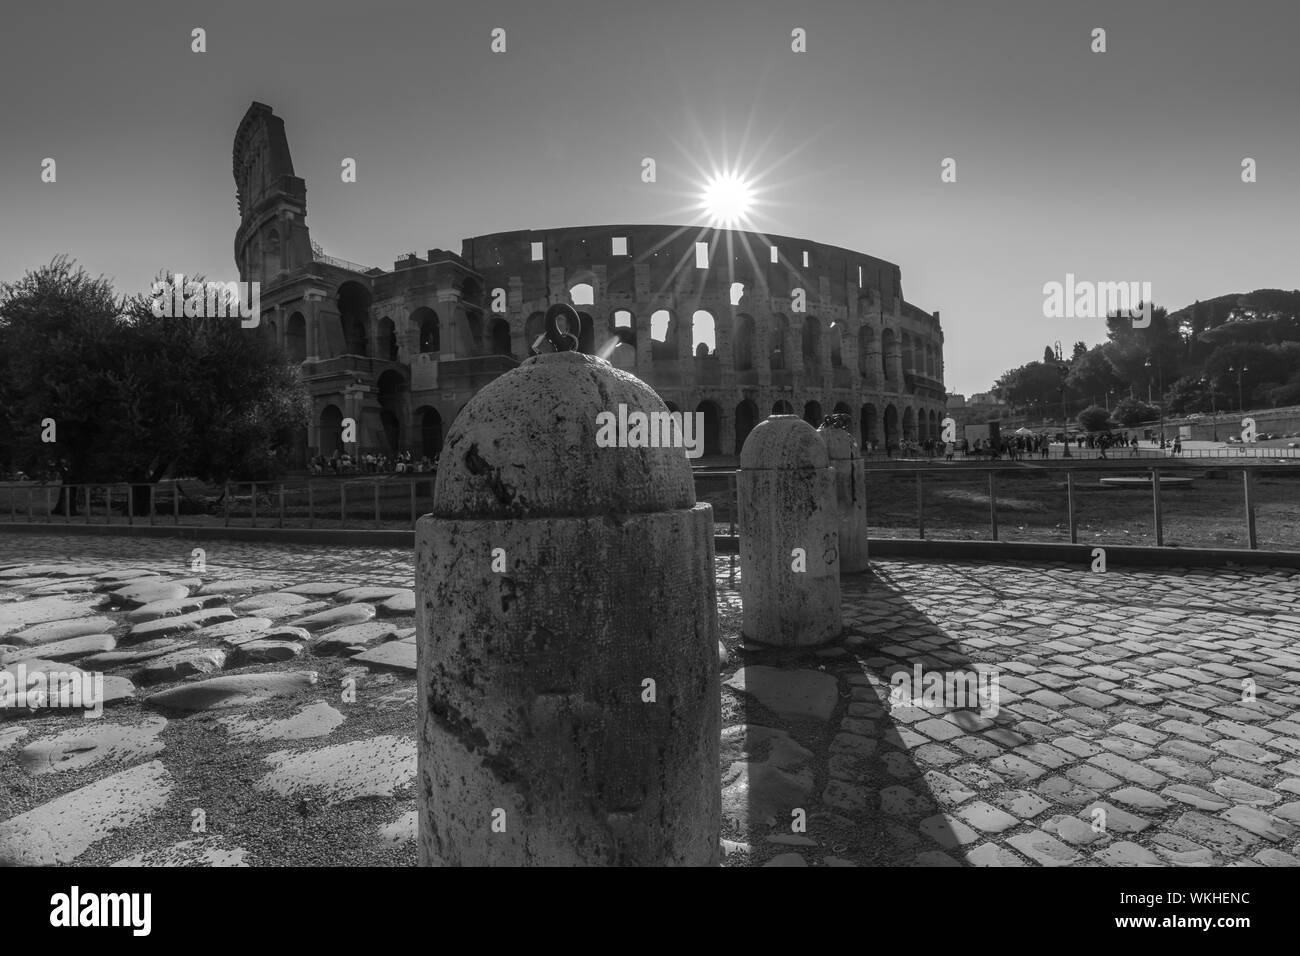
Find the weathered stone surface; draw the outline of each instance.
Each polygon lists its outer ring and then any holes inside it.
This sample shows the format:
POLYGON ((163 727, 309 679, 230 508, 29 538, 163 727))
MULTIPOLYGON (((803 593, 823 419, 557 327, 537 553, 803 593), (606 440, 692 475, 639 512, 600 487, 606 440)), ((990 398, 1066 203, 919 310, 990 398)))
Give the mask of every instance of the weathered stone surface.
POLYGON ((129 612, 126 616, 127 621, 133 623, 141 623, 167 617, 186 615, 208 608, 226 605, 226 598, 219 595, 208 595, 169 600, 155 601, 141 606, 129 612))
POLYGON ((308 582, 283 589, 281 593, 286 593, 321 598, 319 597, 331 598, 348 589, 356 587, 355 583, 339 582, 308 582))
POLYGON ((741 451, 737 485, 740 539, 742 631, 746 640, 770 645, 803 646, 822 644, 839 638, 842 629, 835 477, 825 445, 812 426, 793 415, 770 417, 753 427, 741 451))
POLYGON ((134 725, 91 722, 86 726, 66 731, 55 736, 36 740, 24 747, 18 756, 19 765, 33 775, 82 769, 108 760, 123 763, 159 753, 164 747, 158 738, 168 721, 161 717, 148 717, 142 723, 134 725))
POLYGON ((328 703, 321 701, 305 706, 292 717, 281 719, 272 718, 258 719, 243 715, 221 718, 220 722, 225 725, 231 738, 238 741, 296 740, 326 736, 345 721, 345 716, 328 703))
POLYGON ((342 626, 363 623, 375 618, 375 607, 366 603, 356 603, 332 608, 294 620, 291 624, 309 631, 316 632, 342 626))
POLYGON ((116 627, 116 623, 112 618, 101 616, 89 616, 70 620, 53 621, 27 628, 5 637, 5 643, 33 646, 58 641, 89 634, 107 633, 116 627))
POLYGON ((791 853, 779 854, 763 864, 763 867, 806 867, 807 863, 799 853, 791 853))
POLYGON ((834 677, 818 671, 802 670, 791 671, 760 665, 743 667, 724 683, 733 689, 752 695, 767 708, 782 717, 809 717, 825 721, 831 716, 838 699, 838 686, 834 677))
POLYGON ((289 672, 281 671, 222 676, 188 683, 152 694, 145 701, 149 706, 188 711, 202 711, 226 709, 246 706, 266 699, 296 695, 316 684, 317 672, 289 672))
POLYGON ((145 821, 165 805, 173 787, 172 777, 159 760, 125 770, 54 799, 43 805, 0 823, 0 866, 48 866, 71 863, 91 846, 116 831, 145 821))
POLYGON ((30 594, 34 596, 42 596, 64 594, 85 594, 94 593, 98 588, 92 579, 68 579, 44 585, 31 589, 30 594))
POLYGON ((268 579, 250 578, 242 578, 206 583, 200 588, 200 593, 206 595, 226 595, 243 593, 277 587, 283 582, 268 579))
POLYGON ((418 835, 418 810, 405 813, 394 821, 379 828, 378 833, 381 845, 386 848, 393 849, 416 842, 418 835))
POLYGON ((791 809, 808 807, 814 783, 812 765, 813 753, 795 741, 785 731, 754 725, 737 725, 724 729, 721 738, 720 762, 722 769, 722 813, 733 825, 743 830, 768 826, 777 821, 789 820, 791 809), (759 759, 757 754, 767 753, 765 759, 759 759))
POLYGON ((276 752, 265 758, 274 768, 253 786, 259 791, 274 791, 285 798, 303 794, 322 797, 327 803, 339 803, 366 797, 387 797, 415 783, 416 751, 414 739, 402 736, 383 735, 298 753, 276 752))
POLYGON ((275 621, 280 621, 290 618, 300 617, 328 609, 330 605, 323 601, 311 601, 304 604, 293 604, 269 605, 257 609, 257 616, 275 621))
POLYGON ((272 628, 274 622, 267 618, 259 617, 243 617, 204 627, 192 633, 192 637, 197 640, 216 640, 228 646, 236 646, 247 641, 266 639, 268 630, 272 628))
POLYGON ((167 847, 130 856, 113 863, 112 867, 248 867, 246 850, 239 847, 229 847, 218 835, 178 842, 167 847))
POLYGON ((120 586, 130 582, 140 582, 143 578, 158 577, 159 573, 149 569, 136 568, 105 572, 95 576, 94 580, 98 583, 101 589, 111 590, 116 588, 111 586, 120 586))
POLYGON ((347 589, 336 594, 334 600, 352 603, 364 602, 369 603, 377 603, 405 593, 413 594, 413 590, 394 587, 357 587, 347 589))
POLYGON ((81 660, 78 665, 87 669, 110 669, 127 666, 156 658, 193 645, 193 642, 174 639, 159 639, 132 646, 131 650, 113 650, 92 655, 81 660))
POLYGON ((133 608, 160 601, 183 599, 189 595, 191 589, 186 585, 170 582, 152 580, 142 583, 128 584, 109 593, 109 599, 115 605, 133 608))
POLYGON ((155 684, 219 670, 225 665, 226 652, 217 648, 191 647, 164 655, 149 661, 136 674, 137 681, 142 684, 155 684))
MULTIPOLYGON (((0 605, 0 637, 7 637, 40 624, 92 616, 95 611, 95 602, 77 601, 59 597, 43 597, 0 605)), ((30 641, 12 641, 16 643, 30 643, 30 641)))
POLYGON ((26 728, 18 727, 16 728, 0 729, 0 753, 15 745, 24 737, 29 733, 26 728))
POLYGON ((61 662, 70 661, 101 652, 110 651, 117 645, 115 640, 110 634, 90 634, 19 649, 6 655, 4 659, 6 663, 15 663, 22 660, 38 658, 61 662))
POLYGON ((382 616, 403 616, 415 614, 415 597, 413 589, 401 589, 398 593, 382 601, 378 606, 378 613, 382 616))
POLYGON ((0 572, 0 580, 41 577, 61 578, 91 577, 100 573, 105 569, 101 566, 62 564, 36 564, 20 566, 0 572))
POLYGON ((868 570, 868 533, 866 517, 866 482, 864 465, 858 443, 850 431, 828 426, 816 428, 818 434, 826 445, 830 464, 835 473, 835 501, 838 523, 838 544, 841 574, 847 574, 868 570))
POLYGON ((392 641, 369 649, 351 658, 354 662, 363 663, 369 666, 411 673, 415 673, 417 668, 417 647, 413 641, 392 641))
POLYGON ((303 646, 300 642, 285 641, 253 640, 238 645, 233 652, 232 665, 240 667, 255 663, 267 663, 280 662, 293 659, 302 653, 303 646))
POLYGON ((351 656, 378 642, 394 639, 396 635, 396 629, 390 625, 377 622, 369 622, 337 628, 317 637, 310 645, 312 653, 323 656, 351 656))
POLYGON ((235 619, 236 615, 230 609, 223 607, 213 607, 173 617, 161 618, 133 626, 120 642, 124 646, 158 638, 196 631, 210 625, 235 619))
POLYGON ((255 595, 241 601, 234 605, 234 610, 242 614, 252 613, 266 607, 282 607, 292 605, 300 605, 308 603, 308 599, 302 595, 283 592, 271 592, 273 593, 255 595))

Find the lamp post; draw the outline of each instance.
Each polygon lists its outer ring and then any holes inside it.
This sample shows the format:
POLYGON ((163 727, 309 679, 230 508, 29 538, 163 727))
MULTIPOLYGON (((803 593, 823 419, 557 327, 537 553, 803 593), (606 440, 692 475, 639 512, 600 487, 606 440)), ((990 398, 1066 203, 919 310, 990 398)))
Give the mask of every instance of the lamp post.
POLYGON ((1234 373, 1237 375, 1238 385, 1239 411, 1244 411, 1244 404, 1242 396, 1242 377, 1245 372, 1249 370, 1247 365, 1243 365, 1239 368, 1231 366, 1228 369, 1229 373, 1234 373))
POLYGON ((1064 360, 1061 344, 1058 340, 1055 344, 1055 354, 1060 381, 1059 388, 1061 396, 1063 427, 1063 458, 1070 458, 1068 418, 1066 407, 1066 377, 1068 373, 1068 367, 1064 360))

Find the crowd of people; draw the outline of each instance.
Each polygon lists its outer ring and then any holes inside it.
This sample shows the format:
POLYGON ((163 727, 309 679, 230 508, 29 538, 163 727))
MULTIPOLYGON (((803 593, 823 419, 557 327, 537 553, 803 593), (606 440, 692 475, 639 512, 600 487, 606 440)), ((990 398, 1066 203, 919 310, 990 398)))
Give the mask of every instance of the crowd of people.
MULTIPOLYGON (((996 445, 984 439, 945 442, 931 438, 917 441, 905 438, 896 444, 867 443, 867 453, 872 454, 882 451, 891 459, 896 452, 900 458, 933 457, 941 456, 950 461, 958 458, 1004 458, 1014 461, 1036 456, 1041 459, 1048 458, 1052 444, 1062 445, 1066 438, 1062 433, 1053 436, 1045 434, 1015 435, 1004 436, 996 445)), ((1096 450, 1098 459, 1108 459, 1111 449, 1129 449, 1129 457, 1137 457, 1140 441, 1139 436, 1126 432, 1102 432, 1070 436, 1068 440, 1081 454, 1084 449, 1096 450)), ((1171 449, 1174 456, 1182 453, 1182 438, 1175 437, 1173 441, 1151 438, 1150 443, 1164 449, 1171 449)))
POLYGON ((426 473, 436 471, 439 456, 414 458, 409 450, 394 455, 366 453, 355 457, 345 451, 341 452, 337 448, 331 456, 317 455, 310 460, 309 467, 312 476, 339 475, 426 473))

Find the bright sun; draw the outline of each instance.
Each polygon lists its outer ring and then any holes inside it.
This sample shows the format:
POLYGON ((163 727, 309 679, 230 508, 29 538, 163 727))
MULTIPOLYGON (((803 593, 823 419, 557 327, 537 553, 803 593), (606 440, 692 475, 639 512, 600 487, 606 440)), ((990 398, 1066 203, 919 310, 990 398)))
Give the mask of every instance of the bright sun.
POLYGON ((735 226, 743 220, 749 211, 753 202, 753 192, 748 182, 735 172, 726 172, 713 175, 706 184, 701 200, 701 207, 710 219, 710 225, 726 227, 735 226))

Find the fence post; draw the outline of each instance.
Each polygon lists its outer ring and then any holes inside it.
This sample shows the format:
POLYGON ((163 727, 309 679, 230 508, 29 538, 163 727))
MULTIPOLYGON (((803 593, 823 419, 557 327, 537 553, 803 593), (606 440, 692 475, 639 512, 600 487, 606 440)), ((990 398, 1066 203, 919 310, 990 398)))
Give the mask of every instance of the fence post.
POLYGON ((916 475, 916 496, 917 508, 918 536, 921 540, 925 538, 924 510, 923 487, 923 475, 919 470, 916 475))
POLYGON ((1258 543, 1257 538, 1256 517, 1253 492, 1254 478, 1254 470, 1246 466, 1243 470, 1244 503, 1245 507, 1248 541, 1248 549, 1253 550, 1257 549, 1258 543))
POLYGON ((314 528, 314 486, 309 476, 307 483, 307 494, 308 512, 307 523, 308 528, 314 528))
POLYGON ((991 540, 998 541, 999 537, 997 504, 996 491, 996 472, 991 470, 988 477, 990 508, 991 534, 991 540))
POLYGON ((285 512, 285 488, 283 482, 279 486, 279 519, 278 526, 282 528, 284 527, 285 512))
POLYGON ((1075 507, 1075 499, 1073 478, 1073 474, 1072 470, 1067 470, 1067 498, 1068 520, 1070 540, 1070 544, 1077 544, 1077 519, 1075 507))
POLYGON ((1152 467, 1153 514, 1157 547, 1163 547, 1163 541, 1162 504, 1160 486, 1160 471, 1159 467, 1152 467))

